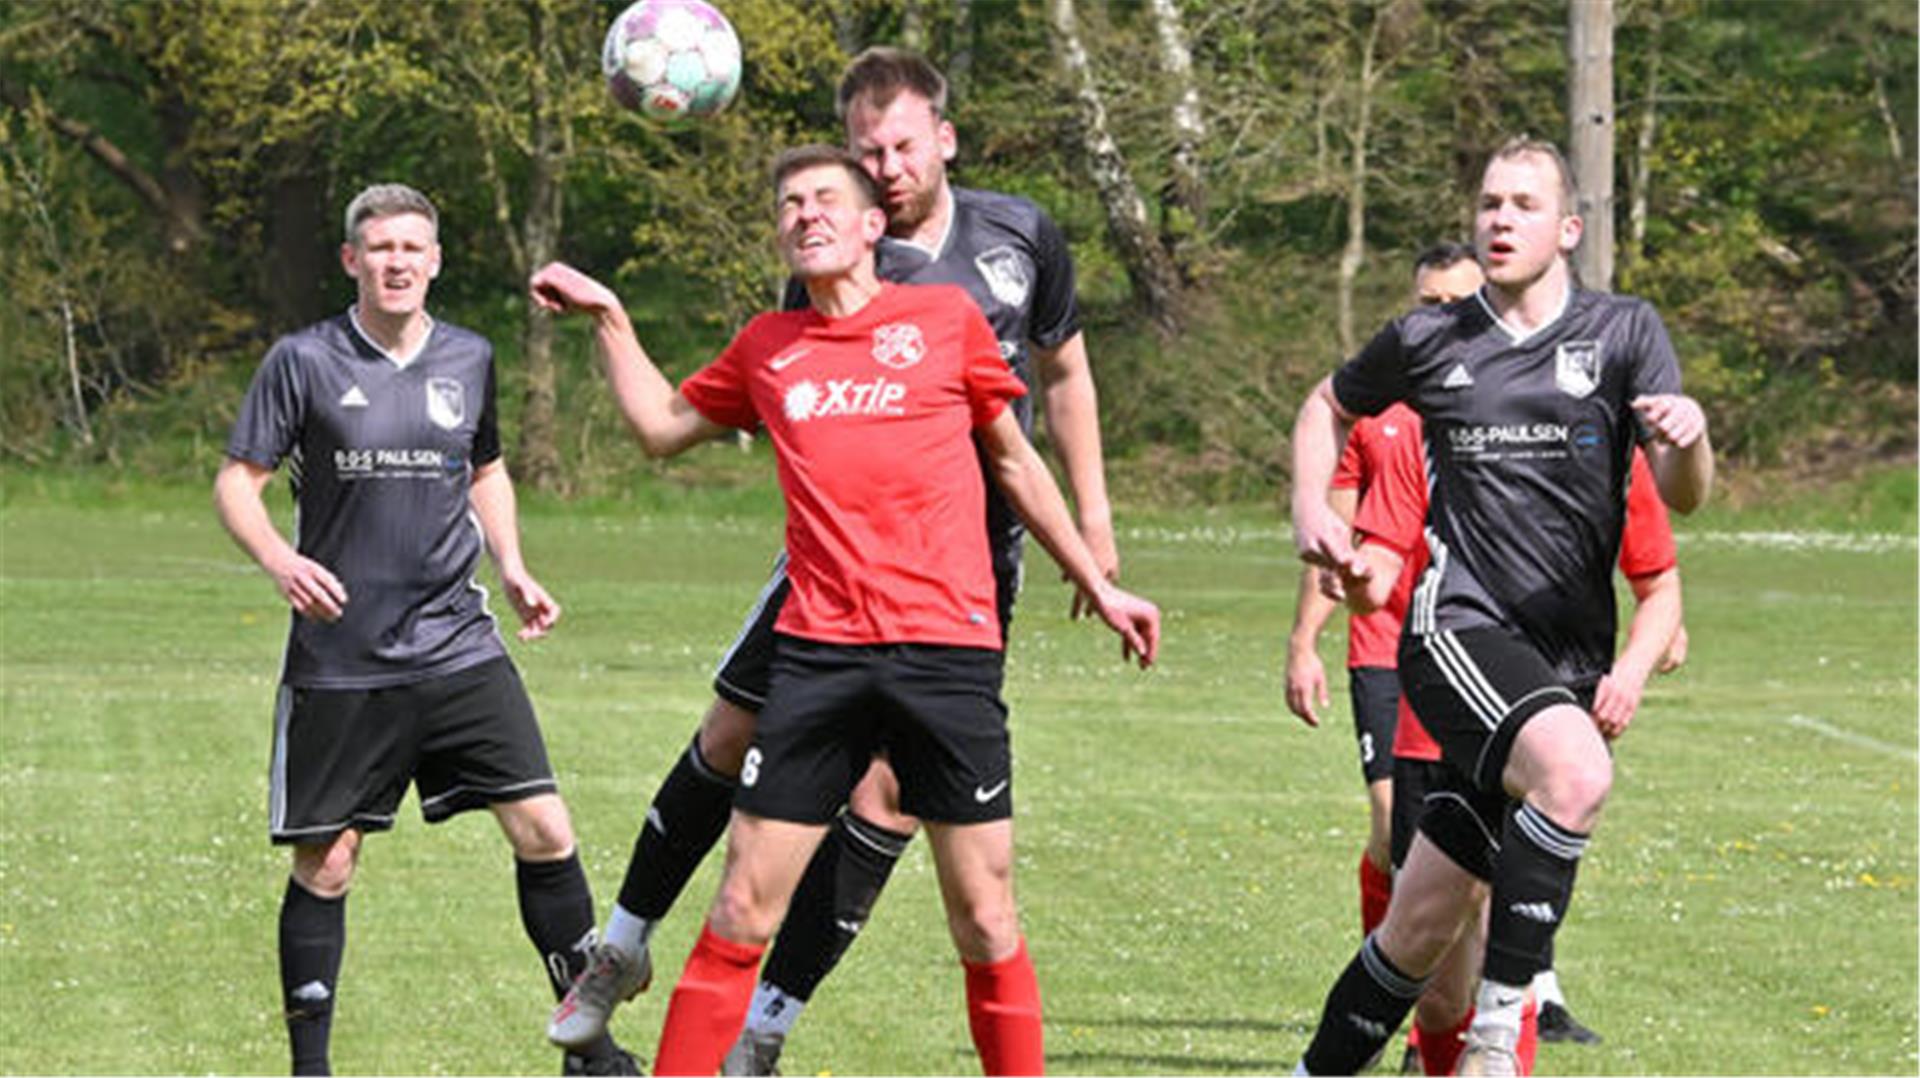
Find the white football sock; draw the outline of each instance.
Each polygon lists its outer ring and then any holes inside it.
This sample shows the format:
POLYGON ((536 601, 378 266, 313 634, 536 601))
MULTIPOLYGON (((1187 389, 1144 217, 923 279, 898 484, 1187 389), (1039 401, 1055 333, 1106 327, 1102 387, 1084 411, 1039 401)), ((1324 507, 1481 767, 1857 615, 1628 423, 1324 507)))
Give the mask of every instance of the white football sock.
POLYGON ((1476 1007, 1469 1033, 1471 1040, 1503 1045, 1510 1049, 1517 1044, 1527 992, 1526 986, 1512 986, 1489 980, 1483 980, 1478 991, 1476 1007))
POLYGON ((763 981, 757 986, 748 1014, 746 1028, 753 1033, 774 1034, 784 1037, 788 1033, 806 1005, 805 1001, 792 996, 768 982, 763 981))
POLYGON ((645 947, 651 932, 652 923, 631 913, 616 903, 609 918, 602 941, 630 955, 638 955, 645 947))
POLYGON ((1542 1008, 1550 1004, 1566 1007, 1566 1001, 1559 984, 1556 972, 1550 968, 1537 974, 1533 982, 1533 987, 1537 1001, 1542 1008))

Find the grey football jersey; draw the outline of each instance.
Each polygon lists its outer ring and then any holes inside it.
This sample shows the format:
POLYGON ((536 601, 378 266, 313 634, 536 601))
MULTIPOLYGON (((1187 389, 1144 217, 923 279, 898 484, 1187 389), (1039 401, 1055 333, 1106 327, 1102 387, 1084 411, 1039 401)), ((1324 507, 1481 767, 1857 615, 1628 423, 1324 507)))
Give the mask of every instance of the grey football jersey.
POLYGON ((500 457, 491 345, 477 334, 438 321, 418 356, 402 368, 363 336, 345 313, 283 338, 268 352, 244 400, 227 447, 228 455, 272 469, 286 458, 296 502, 294 546, 340 578, 350 597, 341 620, 331 624, 293 616, 282 680, 295 687, 361 689, 408 683, 456 671, 506 653, 473 574, 485 543, 468 501, 473 470, 500 457))
POLYGON ((1349 412, 1374 415, 1402 399, 1423 416, 1429 493, 1426 533, 1431 562, 1413 594, 1405 631, 1413 633, 1495 626, 1516 630, 1532 641, 1568 684, 1592 682, 1612 667, 1617 617, 1611 579, 1623 528, 1631 450, 1644 433, 1628 402, 1641 395, 1680 392, 1679 366, 1666 331, 1652 306, 1636 298, 1575 290, 1558 318, 1518 343, 1479 293, 1443 307, 1419 309, 1390 323, 1333 377, 1334 394, 1349 412))
MULTIPOLYGON (((1032 347, 1055 349, 1080 331, 1072 256, 1063 234, 1047 214, 1027 198, 952 186, 953 210, 947 232, 935 249, 884 236, 876 251, 877 275, 896 283, 960 285, 975 302, 995 332, 1003 358, 1031 392, 1012 404, 1023 431, 1031 435, 1034 423, 1032 347)), ((1004 577, 1018 560, 1025 529, 996 484, 987 483, 987 522, 996 570, 1004 577)), ((784 303, 789 310, 807 306, 806 292, 791 281, 784 303)))

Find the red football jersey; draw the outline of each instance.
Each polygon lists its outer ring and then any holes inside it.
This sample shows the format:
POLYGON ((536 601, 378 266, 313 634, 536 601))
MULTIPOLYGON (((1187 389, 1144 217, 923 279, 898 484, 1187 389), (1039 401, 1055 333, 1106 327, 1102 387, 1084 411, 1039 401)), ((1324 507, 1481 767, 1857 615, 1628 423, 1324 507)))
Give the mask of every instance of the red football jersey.
POLYGON ((762 314, 749 323, 714 361, 681 384, 680 392, 706 419, 746 430, 763 424, 776 446, 779 478, 787 505, 786 547, 792 591, 775 625, 783 633, 832 644, 922 643, 999 649, 1002 645, 984 518, 985 481, 970 432, 993 421, 1025 389, 1001 356, 997 340, 975 303, 958 286, 885 285, 860 311, 829 320, 811 308, 762 314))
MULTIPOLYGON (((1392 475, 1393 465, 1401 450, 1411 445, 1411 460, 1420 464, 1421 417, 1404 403, 1396 403, 1377 416, 1360 418, 1353 426, 1338 465, 1332 486, 1337 489, 1354 489, 1363 504, 1377 483, 1405 483, 1405 477, 1392 475)), ((1412 587, 1411 577, 1404 577, 1388 605, 1369 614, 1349 616, 1347 667, 1396 668, 1399 636, 1412 587)), ((1414 493, 1396 489, 1387 496, 1401 504, 1410 496, 1416 498, 1420 514, 1424 515, 1426 494, 1423 488, 1414 493)), ((1424 484, 1423 469, 1414 479, 1424 484)))
MULTIPOLYGON (((1397 552, 1405 559, 1388 604, 1379 613, 1392 615, 1396 627, 1403 621, 1415 582, 1427 566, 1428 552, 1423 537, 1427 497, 1423 450, 1418 440, 1398 439, 1379 455, 1372 483, 1366 489, 1356 515, 1355 530, 1369 542, 1377 542, 1397 552)), ((1633 449, 1626 513, 1618 564, 1623 574, 1633 578, 1664 572, 1678 563, 1669 517, 1642 449, 1633 449)), ((1441 760, 1440 748, 1414 715, 1403 695, 1400 702, 1393 751, 1399 758, 1441 760)))

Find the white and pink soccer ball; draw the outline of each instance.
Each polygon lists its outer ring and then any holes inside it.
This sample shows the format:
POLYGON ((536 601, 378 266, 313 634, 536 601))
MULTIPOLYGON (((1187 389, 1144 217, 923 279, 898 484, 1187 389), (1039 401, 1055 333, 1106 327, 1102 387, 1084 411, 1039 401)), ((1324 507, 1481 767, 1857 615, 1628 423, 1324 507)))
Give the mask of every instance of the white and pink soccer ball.
POLYGON ((658 119, 700 118, 716 114, 733 99, 741 78, 741 47, 736 33, 721 12, 702 0, 637 0, 612 22, 603 45, 602 64, 612 96, 622 106, 658 119))

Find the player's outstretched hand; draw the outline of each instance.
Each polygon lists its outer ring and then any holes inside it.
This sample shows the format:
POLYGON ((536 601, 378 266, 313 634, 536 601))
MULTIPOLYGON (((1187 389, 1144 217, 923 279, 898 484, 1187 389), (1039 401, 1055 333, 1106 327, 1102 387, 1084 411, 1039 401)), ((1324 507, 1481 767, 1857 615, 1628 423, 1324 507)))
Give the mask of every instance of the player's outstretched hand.
POLYGON ((323 565, 294 552, 284 564, 270 568, 269 572, 278 589, 295 612, 305 618, 331 623, 341 618, 348 600, 347 591, 339 579, 323 565))
POLYGON ((1319 716, 1316 707, 1324 709, 1330 706, 1330 697, 1324 665, 1315 648, 1289 645, 1286 673, 1286 699, 1289 710, 1311 727, 1319 727, 1319 716))
POLYGON ((1094 597, 1096 611, 1104 622, 1122 638, 1122 661, 1137 660, 1141 668, 1149 668, 1157 656, 1160 632, 1160 612, 1155 604, 1103 581, 1094 597))
MULTIPOLYGON (((1094 557, 1103 578, 1111 583, 1117 583, 1120 575, 1120 560, 1110 521, 1097 524, 1082 524, 1081 535, 1094 557)), ((1070 609, 1070 619, 1075 620, 1097 614, 1094 598, 1075 586, 1070 609)), ((1063 570, 1062 579, 1071 583, 1071 576, 1063 570)))
POLYGON ((537 307, 555 313, 581 311, 589 314, 619 306, 618 298, 610 289, 593 278, 562 262, 553 262, 544 266, 533 275, 529 283, 530 297, 537 307))
POLYGON ((524 573, 510 575, 503 575, 502 585, 521 622, 518 638, 522 640, 533 640, 546 635, 561 617, 561 605, 532 577, 524 573))
POLYGON ((1701 406, 1690 397, 1678 394, 1640 396, 1634 399, 1630 404, 1657 439, 1682 449, 1687 448, 1699 440, 1706 431, 1707 423, 1701 406))

